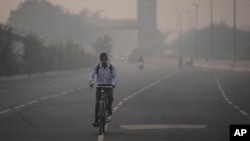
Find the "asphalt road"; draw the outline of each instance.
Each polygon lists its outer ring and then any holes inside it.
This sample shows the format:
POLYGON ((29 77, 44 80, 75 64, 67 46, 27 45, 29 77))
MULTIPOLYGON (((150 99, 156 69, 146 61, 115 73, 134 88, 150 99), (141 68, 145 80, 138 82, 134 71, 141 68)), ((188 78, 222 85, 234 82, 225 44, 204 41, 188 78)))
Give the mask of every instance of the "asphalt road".
POLYGON ((160 62, 151 62, 152 66, 145 65, 144 71, 139 71, 135 64, 115 64, 119 74, 119 83, 115 90, 113 108, 114 112, 111 123, 108 124, 106 133, 102 136, 98 136, 98 128, 91 127, 94 119, 94 106, 95 100, 94 90, 90 91, 88 84, 88 77, 89 69, 61 74, 50 76, 46 76, 23 80, 9 81, 0 82, 0 141, 7 141, 99 141, 139 141, 137 140, 150 141, 229 141, 229 124, 250 124, 250 73, 237 72, 217 70, 206 70, 197 68, 191 69, 189 68, 179 69, 174 65, 170 65, 160 62))

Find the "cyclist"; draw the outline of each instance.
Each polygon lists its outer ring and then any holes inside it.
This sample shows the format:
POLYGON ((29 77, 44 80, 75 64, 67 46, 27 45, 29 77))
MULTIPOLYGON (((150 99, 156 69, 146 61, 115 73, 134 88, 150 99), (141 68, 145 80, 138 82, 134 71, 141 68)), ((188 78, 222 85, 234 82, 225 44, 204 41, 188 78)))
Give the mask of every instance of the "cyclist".
MULTIPOLYGON (((108 55, 105 53, 101 53, 100 56, 100 64, 95 65, 90 73, 89 78, 90 87, 93 87, 94 85, 94 79, 95 75, 97 76, 96 79, 96 84, 99 85, 111 85, 112 87, 112 88, 106 88, 104 89, 107 94, 108 103, 107 105, 108 115, 107 122, 111 121, 110 120, 110 116, 112 115, 112 111, 113 93, 113 89, 116 86, 117 82, 117 72, 115 67, 109 63, 108 62, 108 55)), ((99 101, 101 97, 101 89, 97 87, 96 90, 96 95, 95 114, 95 120, 93 124, 94 127, 98 127, 98 117, 99 105, 99 101)))
POLYGON ((138 60, 139 64, 138 65, 139 69, 142 70, 144 65, 144 61, 142 56, 140 56, 140 58, 138 60))

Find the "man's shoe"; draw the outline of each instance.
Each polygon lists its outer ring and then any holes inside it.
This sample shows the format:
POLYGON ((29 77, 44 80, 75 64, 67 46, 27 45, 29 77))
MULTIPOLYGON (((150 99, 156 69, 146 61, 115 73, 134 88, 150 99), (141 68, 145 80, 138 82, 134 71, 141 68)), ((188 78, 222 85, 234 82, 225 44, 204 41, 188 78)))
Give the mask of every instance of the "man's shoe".
POLYGON ((106 122, 111 122, 111 116, 109 116, 106 118, 106 122))
POLYGON ((92 125, 95 127, 99 127, 99 123, 98 122, 94 122, 92 125))

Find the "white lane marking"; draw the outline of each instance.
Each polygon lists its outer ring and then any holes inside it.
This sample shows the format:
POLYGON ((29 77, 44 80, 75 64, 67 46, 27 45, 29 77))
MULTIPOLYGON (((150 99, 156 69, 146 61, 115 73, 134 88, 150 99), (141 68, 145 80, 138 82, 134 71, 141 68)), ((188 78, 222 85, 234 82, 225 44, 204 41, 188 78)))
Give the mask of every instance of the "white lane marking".
POLYGON ((128 98, 124 98, 123 101, 124 102, 128 100, 128 98))
POLYGON ((83 88, 84 87, 80 87, 76 89, 79 91, 83 89, 83 88))
POLYGON ((5 110, 0 112, 0 114, 4 114, 11 111, 11 109, 7 109, 5 110))
POLYGON ((248 115, 245 111, 241 110, 240 111, 243 115, 248 116, 248 115))
POLYGON ((20 105, 19 105, 13 108, 18 109, 25 107, 26 105, 27 104, 22 104, 20 105))
POLYGON ((225 92, 224 91, 224 90, 219 80, 215 74, 214 77, 216 81, 217 86, 219 87, 220 91, 224 98, 227 102, 227 103, 231 105, 237 110, 245 116, 246 116, 250 115, 244 111, 238 106, 236 105, 231 101, 230 100, 227 96, 225 92))
POLYGON ((115 106, 113 110, 116 111, 119 107, 120 106, 116 106, 116 108, 115 106))
MULTIPOLYGON (((63 93, 53 95, 49 97, 50 96, 40 98, 41 101, 43 101, 47 100, 51 98, 55 98, 60 96, 61 95, 71 94, 69 93, 72 92, 79 90, 79 91, 83 89, 83 87, 79 87, 79 88, 69 90, 68 92, 61 92, 63 93)), ((22 104, 14 107, 14 109, 19 109, 24 107, 28 105, 34 104, 39 102, 39 100, 32 100, 34 101, 30 101, 25 104, 22 104)), ((1 111, 0 114, 4 114, 12 110, 10 109, 6 109, 8 110, 1 111)), ((6 89, 5 89, 4 90, 0 90, 0 92, 1 92, 10 91, 6 89)))
POLYGON ((62 92, 61 95, 65 95, 69 93, 68 92, 62 92))
POLYGON ((235 109, 239 110, 240 108, 238 106, 234 106, 235 109))
POLYGON ((170 125, 166 124, 146 124, 144 125, 121 125, 120 127, 125 129, 132 130, 139 130, 154 129, 202 129, 207 128, 207 125, 191 124, 179 124, 181 125, 175 124, 168 124, 170 125))
MULTIPOLYGON (((109 125, 105 124, 105 131, 107 131, 108 126, 109 125)), ((111 118, 110 119, 111 121, 111 118)))
POLYGON ((10 90, 8 89, 2 89, 4 90, 0 90, 0 92, 8 92, 10 90))
POLYGON ((28 104, 31 105, 29 104, 34 104, 38 102, 37 100, 34 100, 26 103, 28 104))
POLYGON ((104 135, 100 135, 99 134, 98 139, 97 141, 103 141, 104 137, 104 135))
POLYGON ((133 97, 133 95, 131 95, 126 98, 129 99, 133 97))
POLYGON ((124 100, 122 100, 122 101, 118 103, 118 108, 120 106, 126 101, 136 95, 148 89, 149 88, 150 88, 159 83, 167 78, 172 75, 171 73, 158 80, 152 83, 141 89, 136 92, 135 92, 124 98, 124 100))
POLYGON ((217 86, 219 87, 220 91, 224 98, 228 98, 227 97, 218 79, 216 75, 214 75, 214 77, 216 81, 217 86))
POLYGON ((50 98, 48 97, 45 97, 41 98, 41 100, 46 100, 50 98))
POLYGON ((51 96, 53 98, 59 97, 58 96, 60 95, 56 94, 51 96))
POLYGON ((131 95, 133 96, 137 95, 137 92, 136 92, 131 95))
POLYGON ((120 102, 119 101, 118 106, 120 106, 124 103, 122 102, 120 102))

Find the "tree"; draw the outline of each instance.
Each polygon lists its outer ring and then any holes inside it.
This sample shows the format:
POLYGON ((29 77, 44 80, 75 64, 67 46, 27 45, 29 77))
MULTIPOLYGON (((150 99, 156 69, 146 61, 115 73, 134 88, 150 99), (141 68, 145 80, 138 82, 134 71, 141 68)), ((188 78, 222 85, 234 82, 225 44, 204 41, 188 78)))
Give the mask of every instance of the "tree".
POLYGON ((14 72, 19 70, 18 67, 17 55, 14 53, 13 48, 14 36, 10 27, 6 26, 0 25, 0 75, 4 75, 11 76, 14 72))
POLYGON ((39 72, 43 73, 45 70, 44 65, 45 67, 45 52, 44 41, 36 36, 35 34, 31 32, 26 36, 24 46, 24 52, 23 59, 25 63, 25 67, 27 72, 28 72, 30 76, 32 72, 39 72))

